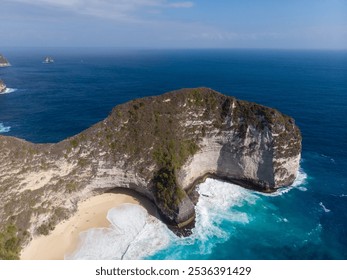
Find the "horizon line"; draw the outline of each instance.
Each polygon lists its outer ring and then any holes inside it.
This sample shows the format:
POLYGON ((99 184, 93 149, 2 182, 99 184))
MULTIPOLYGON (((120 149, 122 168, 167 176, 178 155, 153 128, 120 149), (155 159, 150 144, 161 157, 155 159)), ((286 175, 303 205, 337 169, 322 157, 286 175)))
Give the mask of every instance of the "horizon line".
POLYGON ((106 49, 129 50, 271 50, 302 51, 347 51, 347 48, 291 48, 269 47, 144 47, 122 46, 2 46, 1 49, 106 49))

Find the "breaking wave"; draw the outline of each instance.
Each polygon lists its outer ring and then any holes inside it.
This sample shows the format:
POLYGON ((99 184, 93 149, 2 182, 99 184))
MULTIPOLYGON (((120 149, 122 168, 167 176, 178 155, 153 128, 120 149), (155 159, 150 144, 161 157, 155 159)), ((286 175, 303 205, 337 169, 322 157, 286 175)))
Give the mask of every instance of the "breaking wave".
POLYGON ((307 191, 307 189, 305 186, 307 183, 307 175, 301 167, 299 170, 296 178, 292 185, 291 185, 287 187, 283 187, 277 190, 273 193, 258 193, 265 196, 279 196, 285 194, 294 189, 296 189, 302 191, 307 191))
POLYGON ((12 93, 18 90, 14 88, 6 88, 4 92, 0 93, 1 94, 7 94, 12 93))
MULTIPOLYGON (((108 228, 91 229, 80 234, 81 241, 78 249, 73 254, 66 256, 66 259, 144 259, 193 259, 208 258, 217 244, 223 243, 230 239, 232 235, 237 235, 237 228, 241 225, 245 225, 251 222, 256 214, 253 209, 263 206, 263 196, 257 192, 248 190, 237 185, 208 178, 205 182, 196 187, 200 195, 196 208, 196 217, 195 226, 190 237, 179 237, 174 234, 159 220, 149 215, 143 207, 137 205, 127 204, 109 210, 107 218, 112 225, 108 228)), ((297 188, 305 184, 307 176, 301 169, 291 188, 297 188)), ((289 189, 275 194, 281 195, 289 191, 289 189)), ((283 222, 287 223, 288 219, 283 218, 283 222)))
POLYGON ((324 202, 320 202, 319 204, 324 211, 325 213, 329 213, 331 210, 327 208, 326 207, 323 203, 324 202))
POLYGON ((0 133, 5 133, 10 131, 11 127, 9 126, 4 126, 4 124, 0 122, 0 133))
POLYGON ((157 251, 165 247, 169 244, 169 238, 170 232, 165 225, 156 218, 150 216, 142 206, 130 204, 124 204, 116 208, 113 208, 108 211, 107 218, 112 225, 108 228, 99 228, 91 229, 80 234, 80 246, 73 254, 65 256, 65 259, 104 260, 135 259, 140 259, 145 257, 153 252, 157 251))
POLYGON ((182 251, 178 249, 188 245, 193 251, 190 250, 190 254, 209 254, 216 243, 221 243, 229 238, 230 232, 222 229, 221 225, 225 220, 240 223, 249 223, 249 218, 247 214, 237 210, 230 210, 231 206, 241 206, 245 204, 254 204, 257 197, 248 190, 233 184, 222 182, 212 179, 208 179, 197 187, 200 194, 200 199, 196 206, 196 225, 191 236, 182 238, 178 237, 169 230, 166 225, 156 218, 149 215, 143 207, 131 204, 125 204, 113 209, 109 210, 107 217, 111 224, 110 228, 101 228, 91 229, 80 234, 80 247, 72 254, 66 255, 64 259, 140 259, 147 258, 162 250, 169 248, 175 248, 180 251, 174 251, 166 254, 165 258, 172 259, 177 258, 181 258, 182 251))

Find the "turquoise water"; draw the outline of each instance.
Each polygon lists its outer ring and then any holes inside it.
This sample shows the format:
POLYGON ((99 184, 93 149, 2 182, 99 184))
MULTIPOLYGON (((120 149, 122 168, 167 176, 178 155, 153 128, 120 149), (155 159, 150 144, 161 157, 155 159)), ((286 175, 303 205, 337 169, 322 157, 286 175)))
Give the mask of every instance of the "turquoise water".
POLYGON ((10 49, 1 51, 10 61, 13 66, 9 68, 0 68, 0 78, 12 89, 10 93, 0 95, 0 134, 20 137, 33 142, 56 142, 79 132, 106 117, 113 106, 135 98, 159 94, 179 88, 205 86, 238 98, 256 102, 275 108, 295 118, 303 136, 303 148, 301 170, 294 187, 282 190, 275 195, 269 196, 243 189, 237 186, 211 180, 200 186, 200 192, 214 194, 211 202, 204 195, 197 206, 197 225, 193 235, 187 238, 178 238, 165 230, 159 231, 165 242, 148 245, 148 231, 133 249, 131 256, 155 259, 347 259, 347 77, 347 51, 282 51, 260 50, 166 50, 142 50, 48 49, 10 49), (41 64, 46 55, 54 56, 55 64, 41 64), (147 253, 136 255, 138 250, 147 253))

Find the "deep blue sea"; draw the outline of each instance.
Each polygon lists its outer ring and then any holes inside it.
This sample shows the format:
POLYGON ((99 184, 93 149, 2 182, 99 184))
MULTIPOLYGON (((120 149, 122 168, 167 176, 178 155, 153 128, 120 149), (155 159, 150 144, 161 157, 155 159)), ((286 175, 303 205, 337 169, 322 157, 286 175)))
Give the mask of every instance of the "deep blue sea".
POLYGON ((13 66, 0 69, 0 77, 10 89, 8 93, 0 95, 0 134, 19 137, 37 143, 56 142, 80 132, 106 117, 114 106, 135 98, 154 95, 181 88, 205 86, 235 97, 273 107, 294 118, 303 135, 303 146, 301 168, 294 186, 284 189, 273 195, 265 195, 215 180, 208 180, 199 187, 199 192, 209 194, 210 200, 203 195, 197 206, 197 225, 192 236, 185 238, 178 238, 158 225, 156 237, 166 242, 158 246, 145 242, 149 232, 137 246, 144 255, 136 255, 136 247, 132 256, 153 259, 347 259, 347 51, 234 50, 129 50, 107 49, 17 49, 0 49, 13 66), (56 60, 54 64, 42 64, 44 57, 50 55, 56 60))

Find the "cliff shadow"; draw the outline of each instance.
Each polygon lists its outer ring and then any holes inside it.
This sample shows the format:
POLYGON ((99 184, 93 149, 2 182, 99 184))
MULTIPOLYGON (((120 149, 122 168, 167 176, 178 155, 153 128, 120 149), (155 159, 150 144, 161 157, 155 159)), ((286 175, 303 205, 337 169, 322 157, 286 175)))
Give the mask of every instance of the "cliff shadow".
POLYGON ((224 144, 221 149, 220 152, 217 162, 215 177, 220 179, 220 180, 229 182, 234 183, 236 183, 237 179, 241 179, 242 177, 242 170, 241 166, 238 162, 240 157, 239 153, 233 145, 228 144, 224 144))
POLYGON ((156 205, 150 199, 134 190, 128 189, 126 188, 116 187, 114 188, 109 190, 104 193, 122 194, 130 196, 134 198, 139 204, 140 205, 145 208, 150 215, 160 219, 160 216, 157 209, 156 205))
POLYGON ((248 189, 253 190, 264 192, 268 192, 271 191, 268 186, 268 176, 271 180, 271 173, 267 165, 270 160, 271 162, 271 155, 262 155, 264 162, 258 164, 257 176, 256 178, 252 178, 245 176, 245 170, 244 172, 243 162, 245 159, 244 153, 249 152, 247 147, 242 147, 243 151, 242 153, 241 149, 237 149, 234 145, 225 144, 220 151, 219 157, 217 161, 217 167, 216 172, 213 176, 209 176, 223 181, 235 184, 248 189))

